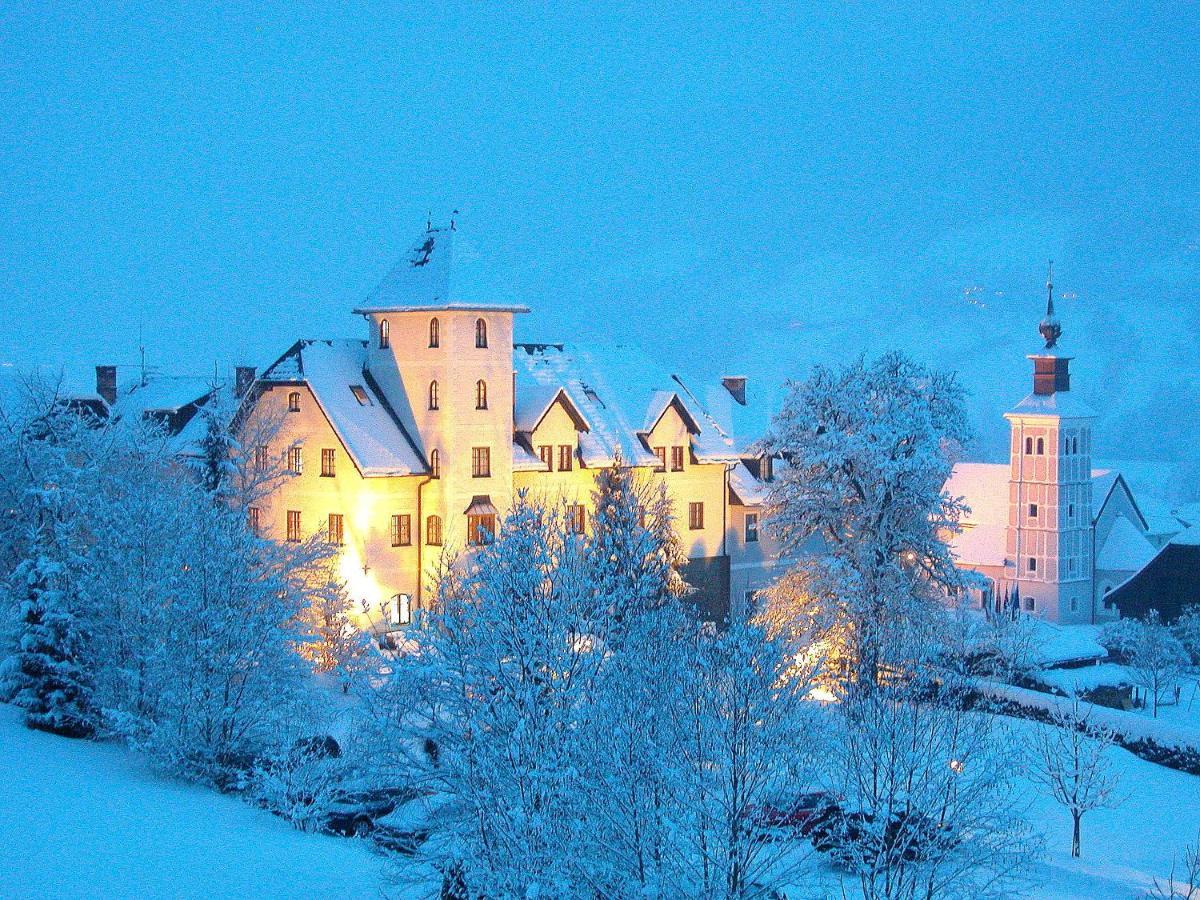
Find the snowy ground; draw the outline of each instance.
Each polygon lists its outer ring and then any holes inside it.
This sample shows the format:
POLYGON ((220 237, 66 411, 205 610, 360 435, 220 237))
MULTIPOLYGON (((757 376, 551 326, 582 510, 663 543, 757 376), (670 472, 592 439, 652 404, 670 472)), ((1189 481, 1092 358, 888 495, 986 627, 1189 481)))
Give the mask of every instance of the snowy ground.
POLYGON ((363 898, 379 896, 383 861, 359 841, 299 833, 282 821, 231 797, 155 777, 135 755, 115 746, 72 741, 24 729, 17 709, 0 705, 0 896, 16 898, 147 897, 363 898))

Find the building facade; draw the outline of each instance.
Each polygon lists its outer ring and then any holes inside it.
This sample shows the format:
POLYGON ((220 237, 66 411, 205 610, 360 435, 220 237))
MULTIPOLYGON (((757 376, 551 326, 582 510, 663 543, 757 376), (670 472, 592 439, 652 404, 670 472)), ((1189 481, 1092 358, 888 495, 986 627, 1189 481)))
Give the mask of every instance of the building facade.
POLYGON ((779 556, 759 528, 759 510, 771 478, 771 464, 750 450, 755 435, 738 426, 752 418, 745 378, 727 377, 709 385, 660 367, 629 349, 606 356, 564 344, 514 344, 514 319, 529 311, 521 306, 456 300, 452 275, 454 228, 427 228, 357 313, 365 320, 365 340, 298 341, 256 378, 251 414, 279 423, 269 444, 254 449, 265 464, 282 466, 288 474, 279 488, 251 514, 261 532, 277 540, 302 540, 318 532, 341 547, 342 570, 365 627, 380 632, 403 626, 427 602, 431 583, 446 554, 490 539, 517 491, 568 506, 573 527, 587 529, 596 471, 614 464, 631 467, 649 481, 662 481, 674 505, 677 532, 689 559, 685 574, 702 615, 720 621, 772 578, 779 556))

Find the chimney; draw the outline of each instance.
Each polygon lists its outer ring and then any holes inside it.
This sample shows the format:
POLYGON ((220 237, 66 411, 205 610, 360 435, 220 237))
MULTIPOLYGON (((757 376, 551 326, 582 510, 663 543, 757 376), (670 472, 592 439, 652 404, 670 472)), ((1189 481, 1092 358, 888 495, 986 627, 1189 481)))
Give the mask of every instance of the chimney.
POLYGON ((726 376, 721 379, 723 385, 738 404, 746 406, 746 390, 747 378, 744 376, 726 376))
POLYGON ((115 405, 117 397, 117 367, 112 365, 95 366, 96 380, 96 393, 103 398, 109 406, 115 405))
POLYGON ((244 397, 254 382, 256 374, 256 368, 252 366, 235 366, 235 395, 239 398, 244 397))

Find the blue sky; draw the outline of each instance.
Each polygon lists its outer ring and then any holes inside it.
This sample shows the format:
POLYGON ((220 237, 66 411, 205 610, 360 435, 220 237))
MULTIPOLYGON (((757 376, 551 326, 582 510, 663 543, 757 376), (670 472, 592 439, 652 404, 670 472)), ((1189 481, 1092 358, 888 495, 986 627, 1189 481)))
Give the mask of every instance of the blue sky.
MULTIPOLYGON (((238 362, 265 364, 297 337, 357 335, 349 310, 379 280, 432 208, 438 220, 459 208, 463 282, 481 297, 521 300, 535 309, 521 328, 529 338, 621 336, 669 356, 739 355, 777 339, 768 376, 804 373, 808 344, 887 346, 886 314, 925 320, 927 336, 961 313, 984 345, 1037 315, 1047 257, 1054 257, 1068 311, 1103 335, 1112 316, 1136 331, 1141 309, 1165 310, 1195 335, 1200 274, 1200 79, 1198 18, 1182 4, 1141 4, 1132 12, 1095 4, 921 5, 900 13, 859 3, 833 12, 799 5, 581 4, 491 6, 447 3, 332 8, 335 4, 86 6, 15 3, 0 13, 0 363, 83 366, 134 362, 140 324, 151 362, 167 371, 206 372, 238 362), (988 296, 985 314, 959 306, 988 296), (854 327, 820 329, 832 317, 854 327)), ((1121 362, 1118 346, 1095 348, 1095 371, 1121 362)), ((936 342, 915 349, 938 359, 936 342)), ((1181 370, 1197 369, 1195 349, 1181 370)))

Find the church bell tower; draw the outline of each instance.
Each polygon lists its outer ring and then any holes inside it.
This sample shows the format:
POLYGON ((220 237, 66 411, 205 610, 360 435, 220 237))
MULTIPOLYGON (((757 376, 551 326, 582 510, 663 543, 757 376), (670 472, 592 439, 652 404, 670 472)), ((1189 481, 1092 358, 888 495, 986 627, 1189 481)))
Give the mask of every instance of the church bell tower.
POLYGON ((1033 391, 1004 416, 1011 425, 1009 499, 1009 520, 1006 532, 1006 577, 1009 591, 1018 597, 1022 612, 1059 623, 1089 623, 1094 621, 1091 561, 1091 466, 1093 410, 1070 392, 1070 356, 1057 346, 1063 330, 1054 310, 1052 271, 1047 283, 1047 307, 1038 329, 1045 346, 1029 356, 1034 366, 1033 391))

